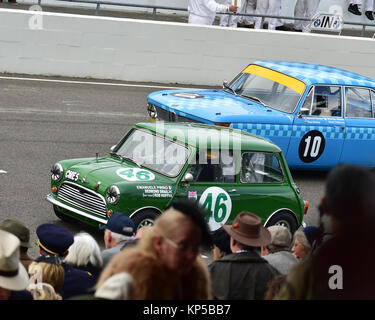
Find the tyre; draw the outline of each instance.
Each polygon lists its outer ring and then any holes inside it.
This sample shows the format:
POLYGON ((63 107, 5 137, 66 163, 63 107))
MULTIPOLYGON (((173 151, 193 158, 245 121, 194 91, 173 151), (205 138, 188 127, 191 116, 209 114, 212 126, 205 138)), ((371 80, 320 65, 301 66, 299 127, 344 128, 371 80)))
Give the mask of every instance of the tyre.
POLYGON ((152 210, 145 210, 134 214, 136 215, 132 217, 132 219, 135 225, 136 231, 137 231, 142 227, 149 226, 153 226, 155 221, 158 216, 158 214, 156 211, 152 210))
POLYGON ((55 215, 61 220, 65 222, 71 223, 76 222, 77 222, 77 220, 60 212, 58 209, 58 207, 54 205, 53 207, 55 215))
POLYGON ((269 227, 275 225, 280 225, 285 227, 288 228, 292 235, 294 234, 297 229, 297 222, 295 218, 291 213, 285 212, 280 212, 275 215, 267 222, 266 227, 269 227))

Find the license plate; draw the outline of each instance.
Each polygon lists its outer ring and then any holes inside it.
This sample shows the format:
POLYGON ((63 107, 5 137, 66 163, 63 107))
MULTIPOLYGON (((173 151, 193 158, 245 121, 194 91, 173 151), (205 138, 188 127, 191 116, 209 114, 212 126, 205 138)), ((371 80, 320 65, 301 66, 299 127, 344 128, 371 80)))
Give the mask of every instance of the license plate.
POLYGON ((65 177, 68 179, 75 181, 77 181, 79 177, 80 174, 77 172, 71 170, 67 170, 65 177))

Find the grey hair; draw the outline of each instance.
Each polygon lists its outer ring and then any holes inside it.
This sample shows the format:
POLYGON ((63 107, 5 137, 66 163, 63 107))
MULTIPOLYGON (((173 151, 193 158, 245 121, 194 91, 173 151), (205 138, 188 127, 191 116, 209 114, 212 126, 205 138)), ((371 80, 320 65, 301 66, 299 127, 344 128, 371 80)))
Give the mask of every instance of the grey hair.
POLYGON ((294 241, 293 241, 294 243, 296 239, 297 240, 302 244, 303 244, 305 248, 310 249, 311 249, 311 246, 305 234, 302 230, 297 230, 294 235, 294 241))
POLYGON ((89 234, 85 232, 80 232, 74 236, 74 243, 70 246, 68 250, 68 254, 65 258, 65 262, 72 265, 81 266, 85 266, 90 263, 94 266, 101 267, 103 266, 103 261, 101 255, 101 251, 99 246, 95 239, 89 234))

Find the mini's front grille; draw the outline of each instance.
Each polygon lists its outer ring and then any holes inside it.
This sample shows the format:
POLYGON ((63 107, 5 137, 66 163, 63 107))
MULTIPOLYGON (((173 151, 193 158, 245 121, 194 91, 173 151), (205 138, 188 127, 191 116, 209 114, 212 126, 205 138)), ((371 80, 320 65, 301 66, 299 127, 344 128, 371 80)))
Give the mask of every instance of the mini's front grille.
POLYGON ((86 211, 92 213, 102 216, 106 217, 107 213, 106 203, 103 197, 95 192, 88 189, 84 188, 79 185, 73 183, 67 182, 63 182, 60 187, 58 193, 58 198, 68 203, 86 211))

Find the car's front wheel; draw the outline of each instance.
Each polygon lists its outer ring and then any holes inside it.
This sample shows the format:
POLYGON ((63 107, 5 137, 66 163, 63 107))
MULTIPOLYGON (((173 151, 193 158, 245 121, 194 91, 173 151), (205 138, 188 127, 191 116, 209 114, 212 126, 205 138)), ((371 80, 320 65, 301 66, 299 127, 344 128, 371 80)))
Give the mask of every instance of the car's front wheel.
POLYGON ((132 217, 132 219, 135 225, 135 226, 137 232, 140 228, 147 226, 153 226, 155 221, 158 216, 158 214, 156 211, 152 210, 145 210, 135 214, 136 215, 132 217))
POLYGON ((285 212, 280 212, 275 215, 267 222, 266 227, 269 227, 275 225, 279 225, 288 228, 292 235, 294 234, 297 229, 297 222, 293 215, 291 213, 285 212))

